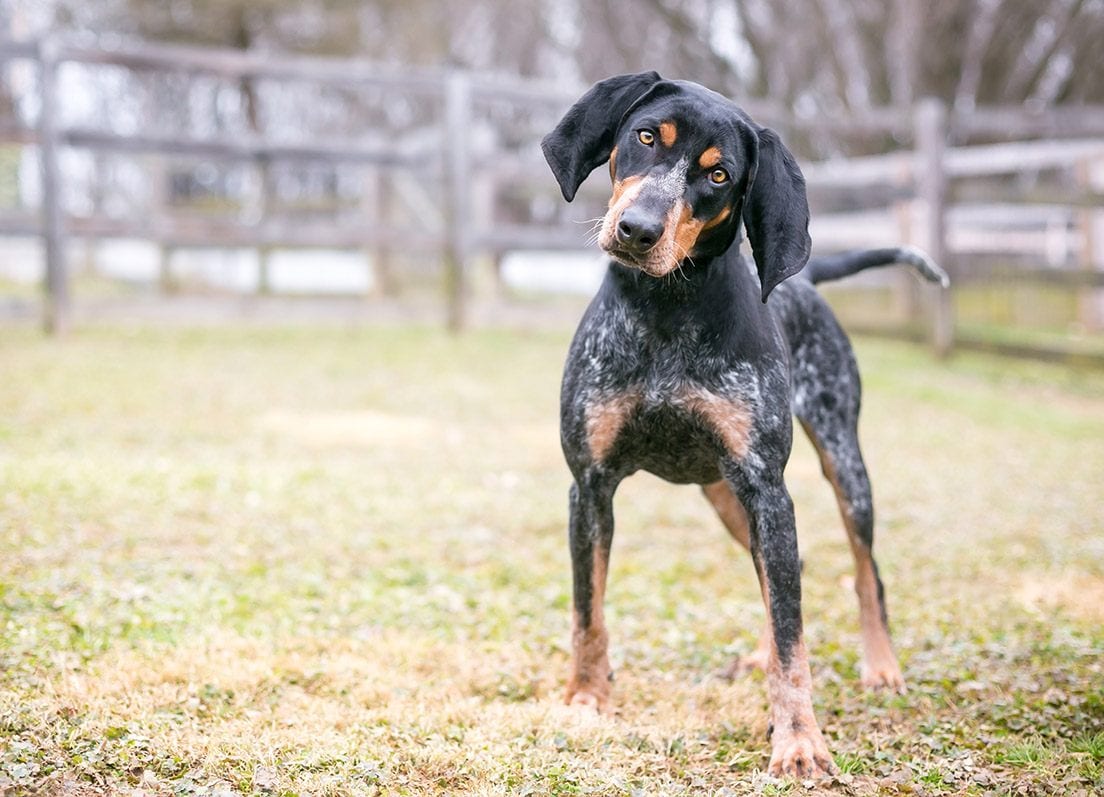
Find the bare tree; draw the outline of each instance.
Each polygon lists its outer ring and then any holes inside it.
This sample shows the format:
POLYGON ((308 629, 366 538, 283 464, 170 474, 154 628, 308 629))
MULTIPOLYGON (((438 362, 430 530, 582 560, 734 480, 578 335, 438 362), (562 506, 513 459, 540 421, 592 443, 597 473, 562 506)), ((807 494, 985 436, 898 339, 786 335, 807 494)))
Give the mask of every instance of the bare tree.
MULTIPOLYGON (((175 0, 171 4, 152 0, 42 0, 53 3, 58 27, 127 33, 149 38, 276 50, 359 55, 387 62, 418 65, 448 65, 587 83, 613 73, 653 69, 672 76, 697 80, 740 99, 759 98, 804 115, 848 113, 882 105, 908 106, 920 95, 935 95, 962 109, 991 104, 1104 102, 1104 82, 1097 79, 1104 65, 1104 4, 1097 0, 568 0, 374 0, 175 0)), ((243 85, 247 117, 255 124, 257 97, 243 85)))

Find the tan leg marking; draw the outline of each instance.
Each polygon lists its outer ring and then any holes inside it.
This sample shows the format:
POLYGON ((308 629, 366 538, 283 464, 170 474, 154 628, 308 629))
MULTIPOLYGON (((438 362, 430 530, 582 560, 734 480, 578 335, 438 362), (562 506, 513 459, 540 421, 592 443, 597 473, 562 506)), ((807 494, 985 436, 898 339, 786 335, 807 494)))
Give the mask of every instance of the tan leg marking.
POLYGON ((878 597, 877 579, 870 550, 862 540, 855 524, 848 499, 840 484, 836 470, 830 458, 817 442, 807 425, 806 430, 818 453, 825 476, 833 487, 847 533, 856 568, 855 588, 858 600, 863 651, 863 661, 861 667, 861 684, 867 688, 886 688, 902 694, 907 690, 883 617, 883 609, 878 597))
POLYGON ((722 161, 722 154, 719 148, 713 146, 705 150, 698 159, 699 166, 703 169, 711 169, 722 161))
POLYGON ((863 650, 863 661, 861 667, 861 682, 864 687, 872 689, 885 688, 904 695, 907 688, 886 627, 882 619, 882 608, 878 599, 877 581, 871 556, 866 546, 851 533, 848 534, 856 566, 855 588, 860 606, 860 621, 863 650))
POLYGON ((734 680, 738 677, 746 676, 755 671, 766 672, 769 660, 771 638, 769 626, 764 624, 757 642, 755 650, 749 654, 742 656, 737 656, 721 671, 720 676, 728 680, 734 680))
POLYGON ((577 611, 573 612, 572 644, 573 650, 572 673, 565 692, 565 703, 599 712, 608 711, 611 688, 609 679, 610 667, 608 659, 608 634, 604 620, 604 593, 606 584, 608 565, 606 553, 597 546, 594 548, 592 574, 591 621, 589 628, 584 629, 577 611))
POLYGON ((616 395, 588 407, 586 411, 586 434, 588 446, 592 456, 596 462, 602 462, 612 449, 622 428, 642 401, 639 393, 628 392, 616 395))
POLYGON ((659 125, 659 135, 662 145, 667 148, 671 148, 675 143, 677 136, 677 129, 674 123, 666 120, 659 125))
MULTIPOLYGON (((775 776, 817 777, 834 772, 834 765, 812 710, 811 677, 804 641, 799 639, 792 651, 788 667, 783 670, 773 637, 769 586, 757 568, 767 619, 755 653, 745 659, 766 671, 770 706, 772 754, 768 772, 775 776)), ((703 491, 713 505, 732 536, 745 547, 750 547, 749 523, 746 511, 724 481, 703 486, 703 491)), ((731 676, 736 674, 731 666, 727 672, 731 676)))
MULTIPOLYGON (((749 521, 744 507, 724 481, 719 481, 702 487, 703 492, 716 511, 723 524, 734 540, 750 553, 749 521)), ((748 655, 736 657, 718 673, 720 677, 731 680, 749 673, 755 670, 766 671, 770 646, 770 631, 768 627, 764 627, 761 632, 755 650, 748 655)))
POLYGON ((750 540, 749 523, 745 508, 732 492, 727 483, 722 480, 701 487, 703 492, 714 508, 731 536, 746 550, 750 553, 750 540))
MULTIPOLYGON (((811 690, 811 677, 804 641, 799 639, 792 650, 788 667, 782 668, 772 638, 767 667, 767 678, 772 730, 771 738, 772 752, 768 772, 774 776, 790 776, 805 778, 826 776, 835 771, 835 767, 813 712, 811 690)), ((764 595, 767 599, 769 628, 769 597, 765 588, 764 595)))

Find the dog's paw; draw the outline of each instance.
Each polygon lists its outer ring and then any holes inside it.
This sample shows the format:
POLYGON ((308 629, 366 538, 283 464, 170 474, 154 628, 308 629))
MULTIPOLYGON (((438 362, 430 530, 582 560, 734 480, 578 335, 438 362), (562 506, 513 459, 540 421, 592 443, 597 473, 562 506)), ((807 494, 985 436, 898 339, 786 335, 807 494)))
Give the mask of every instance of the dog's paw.
POLYGON ((885 690, 900 694, 906 694, 907 688, 899 666, 895 659, 890 658, 886 660, 875 662, 863 662, 861 669, 861 684, 865 689, 878 691, 885 690))
POLYGON ((731 662, 719 671, 717 675, 725 680, 732 681, 746 676, 757 670, 766 671, 768 652, 762 649, 758 649, 750 654, 733 658, 731 662))
POLYGON ((600 714, 607 713, 609 709, 609 701, 608 697, 604 697, 587 691, 578 691, 566 699, 565 702, 570 707, 583 711, 596 713, 600 714))
POLYGON ((812 732, 795 732, 784 738, 774 735, 774 742, 768 770, 770 775, 777 777, 791 777, 803 779, 821 778, 834 774, 836 770, 834 763, 821 734, 815 727, 812 732))
POLYGON ((575 684, 570 684, 565 693, 564 704, 583 711, 601 714, 608 713, 610 706, 610 691, 608 687, 604 690, 593 684, 579 686, 575 684))

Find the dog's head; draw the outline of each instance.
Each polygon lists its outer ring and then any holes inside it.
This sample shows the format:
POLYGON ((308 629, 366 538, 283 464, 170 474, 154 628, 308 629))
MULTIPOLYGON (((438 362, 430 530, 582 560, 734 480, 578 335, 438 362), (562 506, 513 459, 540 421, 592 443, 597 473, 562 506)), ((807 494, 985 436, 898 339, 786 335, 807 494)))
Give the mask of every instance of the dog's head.
POLYGON ((657 277, 670 273, 686 260, 719 255, 736 241, 741 220, 750 240, 761 283, 763 302, 778 283, 801 270, 809 257, 808 208, 803 177, 792 156, 773 131, 756 125, 740 108, 722 96, 691 82, 662 80, 655 72, 616 76, 597 83, 576 102, 553 131, 544 138, 541 146, 566 200, 570 202, 588 174, 608 159, 614 188, 598 239, 600 246, 619 262, 657 277))

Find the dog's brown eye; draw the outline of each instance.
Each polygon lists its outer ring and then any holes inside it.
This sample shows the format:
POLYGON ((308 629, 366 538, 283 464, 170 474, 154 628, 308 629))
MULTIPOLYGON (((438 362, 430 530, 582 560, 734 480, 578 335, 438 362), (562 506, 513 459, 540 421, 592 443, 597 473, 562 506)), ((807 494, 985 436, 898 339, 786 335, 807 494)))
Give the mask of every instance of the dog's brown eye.
POLYGON ((718 185, 725 183, 729 178, 728 173, 723 169, 716 169, 711 172, 710 177, 711 182, 718 185))
POLYGON ((648 130, 640 130, 638 133, 638 138, 641 143, 650 146, 654 143, 655 137, 652 131, 648 130))

